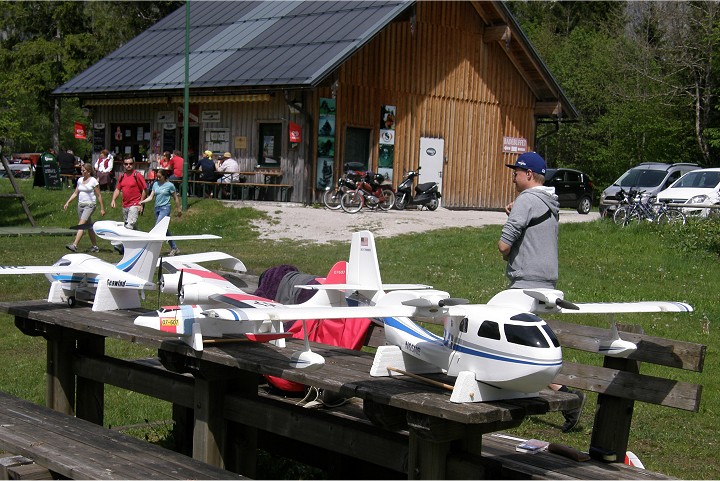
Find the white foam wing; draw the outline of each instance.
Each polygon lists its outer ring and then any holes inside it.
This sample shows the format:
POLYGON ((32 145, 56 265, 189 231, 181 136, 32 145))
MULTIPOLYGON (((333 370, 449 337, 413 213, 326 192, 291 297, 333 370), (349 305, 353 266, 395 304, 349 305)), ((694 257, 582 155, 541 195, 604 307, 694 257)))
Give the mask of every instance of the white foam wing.
POLYGON ((643 301, 639 302, 601 303, 575 303, 579 310, 567 309, 562 309, 561 312, 570 314, 575 313, 583 314, 594 313, 627 313, 650 312, 693 312, 693 307, 686 303, 667 301, 643 301))

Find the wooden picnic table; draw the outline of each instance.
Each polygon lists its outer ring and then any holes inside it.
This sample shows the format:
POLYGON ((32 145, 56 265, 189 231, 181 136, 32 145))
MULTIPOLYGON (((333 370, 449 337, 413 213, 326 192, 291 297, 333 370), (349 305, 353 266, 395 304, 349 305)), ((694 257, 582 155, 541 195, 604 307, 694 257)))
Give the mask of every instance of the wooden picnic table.
MULTIPOLYGON (((259 427, 286 436, 292 440, 311 439, 317 433, 304 430, 291 406, 262 409, 266 405, 258 393, 259 375, 270 375, 331 391, 343 396, 362 399, 365 411, 378 427, 373 430, 378 440, 391 434, 383 428, 400 421, 407 430, 407 474, 409 479, 444 479, 452 476, 447 462, 449 453, 465 454, 473 459, 482 459, 482 435, 518 426, 526 416, 577 407, 577 396, 548 390, 536 397, 498 402, 456 404, 449 401, 449 391, 410 379, 376 378, 369 376, 372 354, 312 343, 312 349, 325 357, 326 363, 320 370, 310 371, 289 368, 289 356, 302 345, 293 339, 284 350, 268 344, 246 342, 209 345, 199 353, 172 335, 135 326, 133 320, 141 310, 94 312, 88 307, 70 308, 40 300, 0 303, 0 311, 15 315, 15 324, 25 334, 44 337, 47 341, 47 407, 100 424, 103 420, 104 384, 111 384, 172 402, 179 419, 189 419, 194 458, 253 478, 259 427), (154 369, 140 363, 114 358, 105 352, 105 338, 156 347, 164 369, 154 369)), ((362 434, 348 435, 348 431, 328 429, 318 441, 359 456, 372 456, 373 445, 358 449, 356 443, 362 434)), ((446 375, 434 375, 432 379, 453 383, 446 375)), ((392 453, 376 452, 375 456, 388 457, 392 453)))

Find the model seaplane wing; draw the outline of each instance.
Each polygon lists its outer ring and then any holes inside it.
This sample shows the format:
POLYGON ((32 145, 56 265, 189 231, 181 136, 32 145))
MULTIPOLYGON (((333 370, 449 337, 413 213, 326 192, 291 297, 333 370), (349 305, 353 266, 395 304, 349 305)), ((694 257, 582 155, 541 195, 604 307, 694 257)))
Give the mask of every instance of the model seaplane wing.
POLYGON ((638 302, 602 303, 574 303, 578 308, 577 310, 561 308, 561 312, 566 313, 578 313, 582 314, 599 313, 630 313, 653 312, 692 312, 693 308, 688 304, 680 302, 662 301, 642 301, 638 302))
POLYGON ((239 272, 246 272, 247 270, 243 262, 231 255, 221 252, 213 251, 193 254, 179 255, 169 258, 163 259, 163 263, 173 267, 176 271, 185 268, 188 263, 192 263, 195 267, 199 263, 203 262, 218 261, 226 269, 239 272))

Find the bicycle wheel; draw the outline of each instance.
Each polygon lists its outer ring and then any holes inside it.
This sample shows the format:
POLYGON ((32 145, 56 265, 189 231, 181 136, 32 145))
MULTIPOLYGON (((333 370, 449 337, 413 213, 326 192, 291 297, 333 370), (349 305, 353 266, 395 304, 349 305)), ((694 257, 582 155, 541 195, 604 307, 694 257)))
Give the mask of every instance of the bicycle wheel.
POLYGON ((348 213, 356 213, 360 211, 364 205, 364 197, 361 192, 355 191, 349 191, 342 196, 341 201, 341 206, 343 210, 348 213))
POLYGON ((329 209, 333 210, 337 210, 341 208, 341 200, 343 193, 337 189, 336 189, 326 191, 323 195, 323 202, 325 206, 329 209))
POLYGON ((615 211, 613 216, 613 220, 616 225, 622 226, 626 225, 628 215, 630 208, 629 206, 619 206, 615 211))
POLYGON ((685 214, 682 211, 674 209, 669 209, 664 211, 659 215, 657 220, 658 224, 680 224, 685 225, 687 221, 685 214))
POLYGON ((642 220, 647 219, 647 215, 645 213, 642 209, 637 207, 632 207, 628 212, 625 221, 624 225, 626 226, 633 223, 636 224, 640 224, 642 220))
POLYGON ((384 200, 379 203, 379 208, 384 211, 390 210, 393 206, 395 202, 395 194, 389 189, 382 189, 382 193, 384 200))

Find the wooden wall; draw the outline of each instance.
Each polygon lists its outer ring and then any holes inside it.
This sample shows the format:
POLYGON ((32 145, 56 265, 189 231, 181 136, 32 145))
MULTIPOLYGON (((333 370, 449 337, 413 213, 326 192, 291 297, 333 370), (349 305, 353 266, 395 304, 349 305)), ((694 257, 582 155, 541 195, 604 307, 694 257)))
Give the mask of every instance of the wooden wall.
POLYGON ((398 185, 404 171, 419 166, 419 137, 441 137, 445 139, 446 164, 443 175, 443 206, 453 208, 501 208, 515 196, 509 169, 503 164, 513 162, 516 156, 502 153, 502 136, 523 137, 533 144, 535 127, 533 113, 535 97, 504 53, 500 43, 483 43, 483 23, 469 2, 417 2, 414 33, 409 18, 394 22, 339 68, 337 102, 338 158, 335 165, 340 166, 345 126, 360 126, 374 129, 373 165, 377 166, 377 139, 380 108, 384 104, 397 106, 394 175, 393 184, 398 185))

